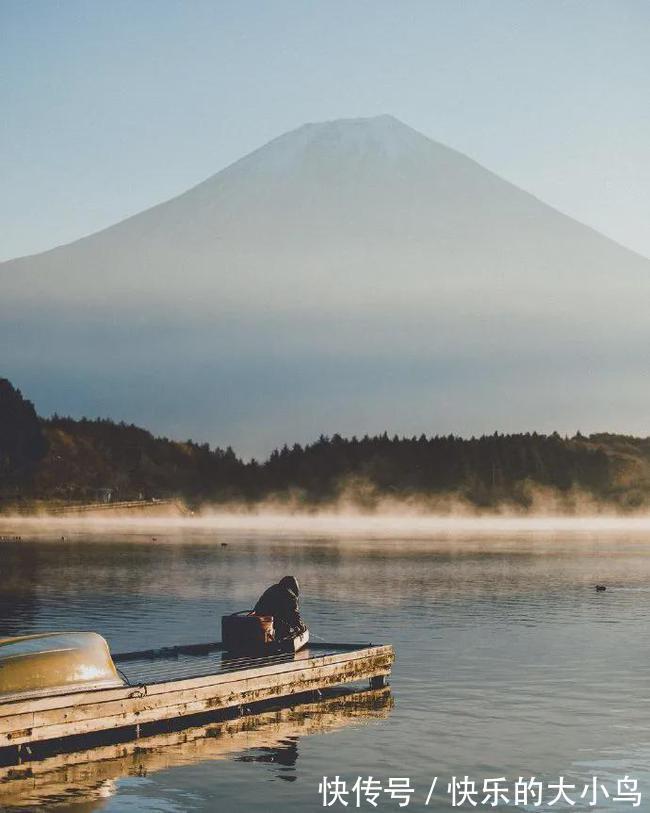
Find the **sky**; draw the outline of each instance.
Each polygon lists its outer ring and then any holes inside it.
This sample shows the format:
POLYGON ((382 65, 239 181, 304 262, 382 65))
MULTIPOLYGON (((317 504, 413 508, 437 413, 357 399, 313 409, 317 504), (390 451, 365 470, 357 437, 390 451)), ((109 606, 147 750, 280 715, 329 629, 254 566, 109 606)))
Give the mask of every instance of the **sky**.
POLYGON ((0 0, 0 260, 38 252, 93 232, 180 193, 279 134, 309 121, 390 113, 434 139, 454 147, 552 205, 646 256, 650 256, 650 7, 648 0, 472 0, 342 0, 235 0, 228 2, 193 0, 113 0, 109 3, 48 0, 0 0))

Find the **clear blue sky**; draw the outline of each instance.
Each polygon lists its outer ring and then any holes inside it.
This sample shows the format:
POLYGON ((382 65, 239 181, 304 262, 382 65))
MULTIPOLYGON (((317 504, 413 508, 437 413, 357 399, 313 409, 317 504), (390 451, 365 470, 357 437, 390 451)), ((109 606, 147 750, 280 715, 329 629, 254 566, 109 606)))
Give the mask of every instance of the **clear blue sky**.
POLYGON ((308 121, 390 112, 433 138, 457 148, 546 201, 650 257, 650 3, 645 0, 531 0, 392 0, 249 1, 155 0, 89 2, 46 0, 0 0, 0 259, 36 252, 87 234, 181 192, 276 135, 308 121))

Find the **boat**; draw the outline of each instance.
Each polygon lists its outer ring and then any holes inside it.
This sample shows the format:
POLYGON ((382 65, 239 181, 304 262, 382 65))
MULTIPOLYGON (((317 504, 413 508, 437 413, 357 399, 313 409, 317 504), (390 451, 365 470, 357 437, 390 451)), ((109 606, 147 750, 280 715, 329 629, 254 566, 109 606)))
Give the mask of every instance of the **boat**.
POLYGON ((115 668, 106 642, 101 636, 93 632, 67 632, 42 634, 0 639, 0 701, 5 702, 21 698, 42 696, 62 690, 114 688, 125 684, 115 668))
POLYGON ((309 629, 305 626, 292 630, 290 634, 277 638, 273 616, 260 615, 251 610, 246 610, 223 616, 221 621, 223 647, 229 652, 241 654, 269 655, 281 653, 294 653, 306 646, 309 641, 309 629))
POLYGON ((58 747, 66 741, 110 736, 112 741, 126 741, 159 731, 161 726, 189 726, 206 716, 253 714, 267 702, 296 701, 328 688, 368 681, 373 690, 385 686, 395 655, 390 645, 334 643, 312 643, 295 651, 276 652, 260 656, 248 655, 233 656, 220 641, 111 654, 105 640, 94 632, 67 632, 25 636, 0 640, 0 754, 10 750, 10 758, 31 759, 45 748, 58 747))

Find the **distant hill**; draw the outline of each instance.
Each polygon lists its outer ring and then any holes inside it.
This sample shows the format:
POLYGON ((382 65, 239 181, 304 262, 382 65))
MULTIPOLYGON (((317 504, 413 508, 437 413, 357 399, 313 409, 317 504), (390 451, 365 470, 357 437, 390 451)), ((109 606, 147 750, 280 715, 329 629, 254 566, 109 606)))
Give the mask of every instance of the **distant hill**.
POLYGON ((650 262, 557 211, 454 150, 428 138, 388 115, 305 125, 270 142, 180 196, 72 244, 0 265, 0 344, 4 371, 37 399, 44 412, 131 417, 163 434, 201 436, 250 454, 267 454, 278 438, 305 441, 321 432, 378 433, 388 424, 406 435, 421 429, 478 433, 497 427, 560 429, 622 425, 643 433, 650 389, 645 372, 649 328, 650 262))

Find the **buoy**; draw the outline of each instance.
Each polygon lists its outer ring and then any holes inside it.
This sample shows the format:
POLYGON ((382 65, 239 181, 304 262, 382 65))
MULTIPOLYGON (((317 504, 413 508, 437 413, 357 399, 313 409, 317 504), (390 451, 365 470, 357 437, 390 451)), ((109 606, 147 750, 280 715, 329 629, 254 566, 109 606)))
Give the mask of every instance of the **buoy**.
POLYGON ((597 592, 602 592, 607 590, 606 586, 601 584, 597 584, 595 587, 595 588, 597 592))

